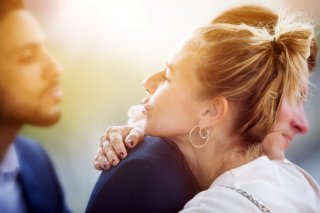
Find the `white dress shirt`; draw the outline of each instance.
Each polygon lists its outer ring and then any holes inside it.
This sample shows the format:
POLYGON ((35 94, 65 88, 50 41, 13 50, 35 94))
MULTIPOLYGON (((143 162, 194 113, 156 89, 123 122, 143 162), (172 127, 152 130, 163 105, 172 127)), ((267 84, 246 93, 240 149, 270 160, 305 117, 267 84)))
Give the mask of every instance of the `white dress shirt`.
POLYGON ((25 213, 26 209, 23 198, 21 190, 17 181, 17 177, 19 172, 19 164, 17 154, 13 144, 11 144, 2 162, 0 162, 0 212, 3 213, 11 212, 20 213, 25 213))

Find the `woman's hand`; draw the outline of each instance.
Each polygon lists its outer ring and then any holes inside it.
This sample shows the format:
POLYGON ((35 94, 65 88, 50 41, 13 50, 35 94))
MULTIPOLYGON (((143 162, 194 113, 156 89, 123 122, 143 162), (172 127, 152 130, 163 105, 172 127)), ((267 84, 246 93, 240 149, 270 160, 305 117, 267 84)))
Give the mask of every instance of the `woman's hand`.
POLYGON ((144 135, 143 128, 144 122, 144 118, 130 125, 114 126, 108 127, 106 133, 101 136, 99 142, 99 147, 96 155, 94 159, 94 167, 98 170, 109 170, 112 166, 116 166, 119 162, 127 156, 127 152, 126 148, 132 148, 136 146, 139 142, 143 140, 144 135))

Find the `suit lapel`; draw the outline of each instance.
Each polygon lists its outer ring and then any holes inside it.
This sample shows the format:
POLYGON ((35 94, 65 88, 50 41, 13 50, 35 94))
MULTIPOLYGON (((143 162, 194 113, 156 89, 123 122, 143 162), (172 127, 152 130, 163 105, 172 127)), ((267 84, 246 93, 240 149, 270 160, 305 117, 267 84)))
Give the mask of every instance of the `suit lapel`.
POLYGON ((30 199, 26 186, 27 185, 23 180, 21 173, 19 173, 17 177, 17 182, 21 190, 23 198, 24 205, 28 213, 29 212, 35 212, 33 211, 32 202, 31 204, 30 199))
POLYGON ((15 145, 18 157, 18 159, 20 167, 20 172, 18 176, 18 181, 20 185, 25 199, 25 203, 27 207, 29 212, 38 212, 41 208, 39 201, 40 199, 41 201, 41 193, 39 190, 39 186, 37 182, 37 172, 39 171, 35 171, 34 167, 32 164, 35 162, 30 162, 30 159, 28 159, 28 154, 30 154, 24 151, 23 147, 19 146, 19 143, 16 143, 15 145))

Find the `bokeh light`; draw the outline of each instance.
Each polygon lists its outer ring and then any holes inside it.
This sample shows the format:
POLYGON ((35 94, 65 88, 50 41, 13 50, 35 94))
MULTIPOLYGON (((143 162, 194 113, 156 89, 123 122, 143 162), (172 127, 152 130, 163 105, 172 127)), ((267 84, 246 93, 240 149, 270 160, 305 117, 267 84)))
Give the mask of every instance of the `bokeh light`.
MULTIPOLYGON (((99 173, 93 169, 92 160, 97 148, 99 136, 103 133, 107 126, 124 124, 127 119, 127 110, 129 106, 139 103, 141 99, 145 94, 140 82, 147 76, 163 67, 168 53, 173 46, 186 34, 207 23, 221 11, 236 5, 251 4, 263 5, 275 10, 282 6, 290 5, 290 7, 303 10, 313 15, 318 21, 320 12, 320 0, 287 0, 283 1, 275 0, 220 0, 164 0, 160 1, 152 0, 28 0, 28 6, 35 15, 48 36, 48 43, 51 50, 64 69, 61 80, 64 92, 64 98, 62 106, 63 118, 58 124, 50 128, 25 127, 22 133, 38 140, 48 151, 54 162, 66 193, 67 202, 74 212, 84 212, 89 197, 99 173)), ((319 89, 311 88, 312 97, 306 107, 311 129, 308 134, 297 138, 288 152, 289 158, 309 171, 320 182, 320 133, 319 129, 320 119, 319 106, 320 94, 319 89)), ((320 79, 319 69, 312 75, 312 81, 316 86, 320 79)))

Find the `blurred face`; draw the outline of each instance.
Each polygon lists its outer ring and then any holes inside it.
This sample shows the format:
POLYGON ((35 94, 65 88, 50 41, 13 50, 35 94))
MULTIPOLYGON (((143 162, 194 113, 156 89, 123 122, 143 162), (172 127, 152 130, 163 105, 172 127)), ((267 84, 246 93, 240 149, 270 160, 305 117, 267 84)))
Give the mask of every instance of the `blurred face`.
POLYGON ((59 101, 60 103, 62 94, 60 88, 58 78, 61 72, 60 68, 47 50, 45 43, 45 39, 44 34, 31 14, 25 10, 17 10, 9 13, 5 18, 0 21, 0 114, 0 122, 7 125, 11 124, 18 125, 28 124, 39 125, 50 125, 58 121, 60 116, 59 101))
POLYGON ((191 129, 198 123, 199 110, 202 102, 198 99, 196 95, 199 88, 199 83, 194 73, 191 69, 192 59, 189 52, 193 50, 188 43, 191 39, 190 37, 183 40, 172 50, 167 59, 167 65, 165 69, 156 73, 144 80, 143 85, 149 94, 143 101, 144 108, 143 111, 146 117, 145 130, 145 134, 166 137, 170 137, 188 134, 191 129))
POLYGON ((286 97, 284 97, 275 125, 273 133, 269 134, 263 142, 263 150, 270 158, 278 160, 283 160, 285 157, 285 152, 289 145, 297 134, 305 134, 308 130, 308 122, 304 110, 304 100, 296 104, 290 104, 286 97))

